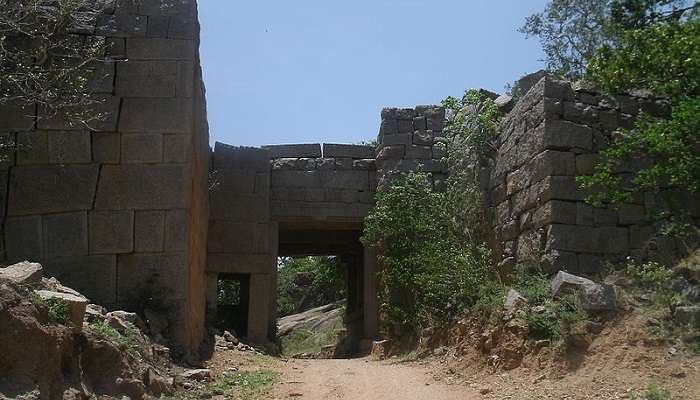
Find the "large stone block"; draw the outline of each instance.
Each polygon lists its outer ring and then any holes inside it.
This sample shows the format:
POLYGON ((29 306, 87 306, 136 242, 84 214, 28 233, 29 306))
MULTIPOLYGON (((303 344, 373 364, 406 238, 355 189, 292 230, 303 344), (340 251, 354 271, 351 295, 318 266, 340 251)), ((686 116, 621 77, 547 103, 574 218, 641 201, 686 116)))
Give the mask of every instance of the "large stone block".
POLYGON ((171 18, 171 19, 168 31, 168 37, 172 39, 195 39, 198 32, 198 26, 196 18, 188 17, 183 18, 175 16, 171 18))
POLYGON ((270 243, 269 224, 244 223, 216 220, 209 222, 208 245, 208 252, 213 253, 259 254, 267 254, 271 252, 270 243))
POLYGON ((557 200, 551 200, 540 207, 533 213, 533 223, 535 228, 540 228, 546 225, 555 223, 567 225, 575 225, 577 216, 577 203, 557 200))
POLYGON ((222 192, 245 193, 251 194, 255 192, 256 181, 258 173, 251 170, 218 170, 212 172, 211 176, 212 186, 211 194, 213 195, 217 192, 222 191, 222 192))
POLYGON ((614 227, 597 227, 597 228, 585 226, 565 225, 553 224, 548 228, 547 243, 547 250, 557 250, 590 253, 625 254, 629 251, 629 242, 628 231, 626 228, 614 227))
POLYGON ((170 210, 166 212, 165 227, 165 251, 169 252, 182 251, 187 251, 188 215, 187 210, 170 210))
POLYGON ((328 158, 337 157, 347 157, 355 159, 369 159, 374 158, 375 149, 374 146, 342 144, 323 144, 323 156, 328 158))
POLYGON ((48 137, 46 131, 34 131, 30 132, 21 132, 17 134, 17 144, 18 148, 16 157, 18 165, 43 164, 47 164, 49 159, 48 137))
POLYGON ((90 163, 92 158, 91 149, 91 136, 89 132, 79 131, 62 131, 58 132, 48 132, 48 139, 49 162, 56 164, 65 164, 90 163))
POLYGON ((275 257, 267 254, 256 255, 248 254, 208 254, 207 265, 207 272, 248 274, 255 273, 273 273, 277 265, 277 261, 275 257))
POLYGON ((116 293, 116 255, 94 255, 92 256, 66 257, 55 257, 43 262, 44 276, 54 277, 66 285, 78 291, 89 298, 93 302, 104 306, 111 307, 115 305, 117 300, 116 293))
POLYGON ((126 134, 121 136, 121 162, 125 164, 130 163, 160 163, 163 159, 163 136, 160 134, 126 134))
POLYGON ((215 142, 214 151, 212 159, 213 170, 233 169, 242 170, 252 170, 258 172, 269 172, 270 168, 270 154, 268 150, 249 147, 241 147, 233 146, 218 142, 215 142))
POLYGON ((143 16, 126 14, 116 14, 114 15, 101 15, 97 18, 97 22, 95 30, 95 34, 99 36, 120 37, 128 38, 133 37, 145 36, 147 31, 147 17, 143 16))
POLYGON ((403 133, 389 136, 385 136, 382 141, 382 146, 389 146, 400 145, 409 146, 413 144, 413 133, 403 133))
POLYGON ((43 234, 41 216, 31 216, 29 217, 22 217, 8 218, 4 226, 7 258, 10 262, 14 262, 26 260, 39 260, 43 258, 43 234))
POLYGON ((55 214, 44 216, 42 220, 43 224, 43 230, 42 234, 43 238, 44 257, 48 259, 55 257, 70 256, 80 256, 88 254, 88 221, 86 212, 74 212, 76 213, 55 214))
POLYGON ((192 40, 181 40, 158 38, 132 38, 127 41, 127 52, 129 59, 134 60, 193 60, 195 56, 195 42, 192 40))
POLYGON ((227 192, 218 191, 210 193, 210 219, 244 222, 265 222, 269 221, 269 201, 267 195, 263 194, 251 194, 227 192))
POLYGON ((120 162, 121 146, 121 135, 117 133, 92 133, 92 151, 93 161, 97 163, 104 163, 115 164, 120 162))
POLYGON ((405 158, 410 159, 424 159, 422 160, 432 159, 432 148, 429 146, 410 145, 406 147, 406 151, 405 158))
POLYGON ((87 210, 92 208, 97 183, 98 165, 61 165, 16 167, 11 170, 8 215, 13 216, 81 210, 87 210))
POLYGON ((546 202, 553 199, 562 200, 582 200, 585 194, 579 189, 574 177, 564 176, 550 176, 532 186, 530 190, 532 191, 534 196, 539 199, 540 202, 546 202))
POLYGON ((189 161, 192 156, 192 146, 191 148, 192 138, 190 135, 163 135, 163 161, 166 163, 184 163, 189 161))
POLYGON ((281 145, 277 145, 263 146, 263 149, 269 150, 271 158, 320 158, 322 155, 320 144, 283 144, 281 145))
POLYGON ((191 183, 190 170, 186 165, 132 165, 104 165, 101 171, 95 204, 95 208, 99 210, 110 210, 128 209, 145 210, 187 208, 189 201, 191 183))
POLYGON ((46 130, 83 130, 88 129, 92 131, 105 132, 114 132, 117 128, 117 122, 119 118, 120 98, 108 95, 95 95, 90 98, 90 105, 69 107, 64 110, 54 113, 44 108, 40 108, 39 113, 38 128, 46 130))
POLYGON ((165 211, 135 211, 134 248, 136 252, 160 252, 164 250, 165 224, 165 211))
POLYGON ((544 131, 543 144, 545 149, 562 150, 567 150, 575 148, 591 151, 592 147, 593 135, 593 130, 586 126, 573 123, 568 121, 551 119, 545 122, 544 127, 544 131))
POLYGON ((133 251, 134 247, 134 215, 133 211, 101 211, 97 212, 91 212, 89 217, 90 225, 89 232, 90 246, 90 254, 106 254, 129 253, 133 251))
POLYGON ((118 64, 117 70, 118 76, 116 83, 116 95, 124 97, 176 97, 176 91, 178 72, 178 61, 126 61, 118 64))
POLYGON ((194 15, 196 2, 193 0, 140 0, 138 3, 138 13, 143 15, 154 16, 190 16, 194 15))
POLYGON ((330 189, 348 189, 361 190, 365 191, 369 190, 369 173, 366 171, 321 171, 321 183, 323 188, 330 189))
POLYGON ((133 309, 140 304, 148 293, 157 293, 155 301, 170 303, 174 300, 185 299, 187 295, 187 287, 189 282, 187 257, 186 253, 158 254, 140 254, 123 254, 117 256, 117 287, 118 305, 127 309, 133 309))
POLYGON ((7 104, 3 104, 0 108, 0 132, 28 131, 34 128, 36 120, 37 111, 35 105, 24 105, 13 103, 9 103, 7 104))
POLYGON ((531 177, 531 182, 537 182, 549 176, 574 176, 576 172, 575 167, 575 155, 572 153, 547 150, 534 157, 527 167, 528 173, 531 177))
POLYGON ((170 22, 170 17, 166 16, 149 16, 148 19, 147 37, 153 37, 166 38, 168 35, 168 30, 170 22))
POLYGON ((130 132, 141 133, 145 132, 164 133, 189 133, 193 130, 192 119, 192 103, 190 99, 174 98, 125 98, 120 118, 120 130, 123 132, 130 132))
POLYGON ((291 188, 321 188, 321 173, 325 173, 336 172, 334 171, 273 171, 271 174, 271 187, 280 188, 286 187, 291 188))

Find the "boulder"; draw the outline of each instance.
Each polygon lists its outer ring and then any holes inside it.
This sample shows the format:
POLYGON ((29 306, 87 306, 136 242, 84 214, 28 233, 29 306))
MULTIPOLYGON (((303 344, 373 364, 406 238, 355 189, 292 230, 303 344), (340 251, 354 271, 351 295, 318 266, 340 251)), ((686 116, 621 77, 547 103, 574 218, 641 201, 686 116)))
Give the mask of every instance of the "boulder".
POLYGON ((86 298, 72 294, 44 290, 40 290, 35 292, 37 294, 45 301, 56 299, 66 302, 68 305, 69 315, 68 319, 73 326, 78 329, 82 328, 85 313, 88 302, 86 298))
POLYGON ((146 373, 144 378, 144 382, 146 386, 147 391, 157 397, 165 396, 169 396, 173 394, 174 390, 174 382, 172 378, 166 378, 162 376, 156 372, 151 368, 149 368, 146 373))
POLYGON ((85 311, 84 321, 89 323, 93 323, 99 321, 104 321, 105 319, 106 309, 101 306, 93 304, 88 304, 86 307, 86 313, 85 311))
POLYGON ((39 283, 42 279, 43 274, 41 265, 37 263, 33 263, 26 261, 24 261, 19 263, 11 265, 5 268, 0 268, 0 279, 6 279, 21 285, 27 285, 39 283))
POLYGON ((610 311, 615 310, 617 306, 616 299, 616 293, 613 287, 609 285, 592 283, 594 284, 586 284, 582 286, 578 293, 582 308, 587 311, 610 311))
POLYGON ((180 376, 186 380, 203 381, 208 381, 212 379, 213 375, 210 369, 190 369, 192 370, 187 370, 183 372, 180 376))
POLYGON ((595 283, 589 279, 573 275, 563 271, 559 271, 554 277, 551 282, 551 288, 553 296, 556 297, 566 293, 573 293, 578 291, 585 285, 595 285, 595 283))
POLYGON ((505 299, 504 306, 508 309, 510 309, 527 303, 527 299, 514 289, 511 288, 508 292, 505 299))
POLYGON ((691 325, 697 328, 700 328, 700 306, 694 305, 696 306, 680 306, 675 308, 674 315, 674 319, 677 324, 686 325, 691 325))
POLYGON ((238 345, 239 341, 233 334, 228 331, 224 331, 223 336, 223 337, 227 342, 231 343, 235 346, 236 345, 238 345))
POLYGON ((513 109, 514 105, 514 100, 512 96, 505 94, 498 96, 494 101, 496 105, 501 111, 506 113, 511 111, 513 109))

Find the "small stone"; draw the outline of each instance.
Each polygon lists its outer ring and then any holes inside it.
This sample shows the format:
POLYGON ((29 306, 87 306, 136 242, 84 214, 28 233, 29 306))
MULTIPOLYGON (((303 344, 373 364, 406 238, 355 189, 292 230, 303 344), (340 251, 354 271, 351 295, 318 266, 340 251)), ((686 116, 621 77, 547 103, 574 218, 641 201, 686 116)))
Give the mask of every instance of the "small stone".
POLYGON ((191 369, 193 370, 188 370, 182 373, 181 375, 184 379, 198 381, 208 381, 212 379, 212 373, 210 369, 191 369))
POLYGON ((520 305, 524 305, 527 301, 527 299, 514 289, 511 288, 508 292, 506 296, 505 302, 504 304, 507 309, 511 309, 520 305))
POLYGON ((483 387, 485 388, 481 388, 479 391, 481 395, 486 395, 490 393, 492 393, 492 389, 487 387, 483 387))

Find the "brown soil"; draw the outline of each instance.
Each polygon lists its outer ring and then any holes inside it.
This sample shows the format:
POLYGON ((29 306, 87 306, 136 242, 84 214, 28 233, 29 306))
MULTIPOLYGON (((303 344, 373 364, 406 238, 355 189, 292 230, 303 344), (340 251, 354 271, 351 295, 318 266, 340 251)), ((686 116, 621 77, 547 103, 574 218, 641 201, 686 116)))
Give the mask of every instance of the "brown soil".
POLYGON ((273 399, 299 398, 306 400, 366 400, 371 399, 394 400, 423 400, 427 399, 444 400, 467 400, 480 398, 478 392, 462 385, 451 385, 436 381, 428 375, 426 369, 417 365, 400 365, 363 359, 346 359, 344 360, 290 360, 282 370, 284 378, 274 392, 273 399))

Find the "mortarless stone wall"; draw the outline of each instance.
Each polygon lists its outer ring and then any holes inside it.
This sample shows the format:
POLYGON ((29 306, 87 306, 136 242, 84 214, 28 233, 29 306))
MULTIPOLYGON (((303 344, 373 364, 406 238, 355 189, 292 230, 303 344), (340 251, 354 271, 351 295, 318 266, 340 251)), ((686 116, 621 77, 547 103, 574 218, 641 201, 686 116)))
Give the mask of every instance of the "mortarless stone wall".
MULTIPOLYGON (((501 267, 510 271, 517 263, 530 262, 540 263, 549 271, 564 270, 576 273, 591 274, 599 272, 606 262, 619 262, 630 256, 642 259, 654 259, 670 263, 684 251, 679 239, 657 235, 658 226, 650 218, 659 198, 657 194, 647 193, 636 197, 634 201, 619 208, 594 208, 583 201, 588 193, 578 188, 575 177, 592 173, 600 151, 607 147, 618 128, 631 128, 636 115, 642 110, 660 118, 667 114, 668 109, 664 102, 645 97, 619 96, 605 96, 585 87, 545 77, 527 92, 505 118, 494 167, 490 171, 489 195, 494 217, 494 230, 501 267)), ((625 178, 632 177, 639 168, 639 164, 620 166, 617 172, 625 178)), ((700 206, 692 211, 696 220, 700 215, 700 206)))
POLYGON ((20 145, 13 159, 4 164, 0 173, 2 193, 4 259, 11 262, 27 259, 40 261, 48 273, 85 294, 93 301, 108 306, 142 311, 146 309, 167 316, 168 326, 162 333, 175 340, 181 349, 196 355, 204 330, 204 278, 207 213, 208 132, 198 50, 199 30, 195 0, 119 0, 111 3, 105 14, 96 15, 92 26, 81 26, 80 34, 106 36, 112 44, 109 50, 110 60, 97 67, 108 77, 95 84, 96 109, 106 115, 105 119, 91 123, 89 128, 71 124, 60 114, 50 118, 34 106, 19 110, 4 106, 0 113, 0 132, 14 139, 20 145))

